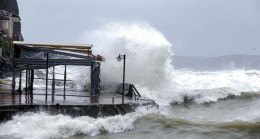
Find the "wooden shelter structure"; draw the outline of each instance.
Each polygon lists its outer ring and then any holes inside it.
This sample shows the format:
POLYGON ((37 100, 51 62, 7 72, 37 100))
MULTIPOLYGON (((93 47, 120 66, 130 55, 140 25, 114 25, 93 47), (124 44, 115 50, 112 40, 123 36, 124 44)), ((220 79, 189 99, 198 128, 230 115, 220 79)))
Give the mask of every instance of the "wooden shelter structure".
POLYGON ((79 45, 71 44, 57 44, 35 43, 29 43, 17 41, 13 41, 14 48, 13 46, 14 51, 12 65, 12 71, 13 75, 12 84, 12 93, 14 94, 17 92, 21 94, 22 92, 22 71, 26 70, 25 90, 25 94, 29 94, 28 95, 32 101, 33 97, 33 93, 34 71, 36 69, 46 69, 46 91, 45 95, 46 95, 45 99, 46 103, 48 99, 48 69, 52 67, 53 69, 52 90, 51 97, 54 102, 55 90, 55 66, 60 65, 64 65, 64 100, 66 97, 66 71, 67 65, 86 66, 90 66, 91 74, 90 76, 91 80, 91 85, 90 96, 91 100, 95 101, 99 94, 100 90, 100 62, 105 60, 102 56, 97 55, 97 56, 93 55, 91 48, 94 46, 90 44, 77 44, 79 45), (16 89, 16 77, 19 77, 19 85, 18 89, 16 89))

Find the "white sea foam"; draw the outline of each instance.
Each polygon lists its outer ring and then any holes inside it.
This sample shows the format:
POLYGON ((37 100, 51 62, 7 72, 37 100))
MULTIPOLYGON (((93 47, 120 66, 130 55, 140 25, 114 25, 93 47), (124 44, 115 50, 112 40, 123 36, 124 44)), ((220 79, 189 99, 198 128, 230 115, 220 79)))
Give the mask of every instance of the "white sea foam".
POLYGON ((86 116, 79 117, 73 118, 69 116, 61 115, 51 115, 44 113, 27 113, 20 115, 13 116, 13 120, 8 121, 4 123, 0 124, 0 136, 11 136, 19 138, 28 139, 37 139, 62 138, 69 137, 78 134, 83 134, 92 136, 102 133, 100 132, 115 133, 122 132, 133 128, 135 120, 136 120, 149 113, 156 112, 156 109, 148 109, 144 107, 140 107, 136 112, 129 113, 125 115, 119 115, 110 117, 100 118, 93 118, 86 116))
POLYGON ((230 96, 239 96, 242 94, 251 93, 260 94, 260 71, 254 70, 239 70, 227 71, 205 72, 183 71, 179 70, 175 70, 172 75, 172 79, 169 83, 169 87, 156 91, 150 91, 146 89, 141 90, 141 92, 145 93, 145 96, 156 100, 159 104, 163 105, 167 105, 172 102, 182 103, 186 99, 195 101, 197 103, 216 102, 220 99, 224 99, 230 96), (171 86, 173 83, 174 87, 171 86))
POLYGON ((234 70, 232 71, 227 71, 205 72, 182 71, 175 71, 173 80, 175 84, 177 95, 175 101, 179 101, 183 100, 183 96, 187 97, 194 100, 199 103, 210 102, 215 102, 220 99, 226 98, 231 95, 239 96, 243 93, 247 93, 258 92, 260 91, 260 71, 252 70, 234 70))

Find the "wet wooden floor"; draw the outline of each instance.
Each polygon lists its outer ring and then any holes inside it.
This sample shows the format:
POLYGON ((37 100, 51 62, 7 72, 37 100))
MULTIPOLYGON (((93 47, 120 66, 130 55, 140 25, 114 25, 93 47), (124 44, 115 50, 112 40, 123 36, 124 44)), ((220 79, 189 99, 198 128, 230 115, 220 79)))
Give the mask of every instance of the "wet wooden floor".
POLYGON ((125 97, 123 105, 122 102, 122 95, 114 93, 108 92, 101 92, 98 98, 94 99, 95 103, 89 96, 89 92, 84 91, 70 90, 66 90, 66 96, 64 99, 63 93, 63 89, 56 89, 53 102, 52 99, 51 90, 48 90, 47 101, 45 101, 46 97, 45 93, 46 90, 37 89, 33 90, 33 96, 27 95, 24 91, 22 94, 16 93, 18 94, 12 94, 10 90, 2 89, 0 87, 0 122, 2 121, 11 119, 14 114, 21 113, 30 111, 35 112, 40 111, 44 111, 53 114, 63 114, 73 116, 88 116, 96 118, 102 116, 112 116, 120 114, 125 114, 134 111, 136 107, 143 106, 158 106, 153 100, 141 98, 136 99, 134 98, 125 97))
MULTIPOLYGON (((61 105, 93 105, 102 104, 106 105, 111 104, 122 104, 122 95, 121 95, 114 93, 105 92, 101 92, 99 97, 97 99, 96 97, 96 102, 91 102, 91 100, 89 96, 89 92, 80 91, 72 90, 66 91, 66 94, 65 99, 63 95, 63 90, 56 90, 55 93, 54 97, 54 101, 52 101, 52 99, 51 90, 48 90, 47 101, 46 103, 46 99, 45 90, 34 90, 33 95, 34 96, 27 95, 26 96, 24 91, 20 96, 19 93, 12 95, 11 91, 9 90, 0 90, 0 106, 7 105, 26 105, 24 104, 31 105, 53 105, 58 103, 61 105)), ((152 100, 144 99, 142 99, 125 97, 124 99, 124 103, 135 103, 142 104, 148 102, 152 100)))

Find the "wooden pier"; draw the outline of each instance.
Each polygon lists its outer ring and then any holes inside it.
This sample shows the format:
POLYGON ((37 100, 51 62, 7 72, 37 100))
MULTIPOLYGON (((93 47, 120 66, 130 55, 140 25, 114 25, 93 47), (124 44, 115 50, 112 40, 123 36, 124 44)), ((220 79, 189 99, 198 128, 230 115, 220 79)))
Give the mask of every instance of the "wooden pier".
MULTIPOLYGON (((100 95, 95 102, 92 102, 90 98, 90 92, 77 91, 67 90, 66 95, 66 99, 64 99, 63 94, 63 90, 57 88, 54 101, 48 100, 46 104, 45 99, 45 90, 34 90, 33 100, 29 95, 23 94, 12 94, 11 91, 7 92, 8 91, 0 91, 0 121, 7 120, 11 119, 13 115, 26 112, 37 112, 42 111, 51 114, 60 114, 69 115, 74 117, 79 116, 88 116, 95 117, 112 116, 120 114, 125 114, 133 111, 139 106, 145 106, 149 107, 152 106, 156 106, 155 102, 152 100, 140 98, 137 99, 129 97, 126 97, 124 105, 122 102, 122 95, 114 93, 108 92, 101 92, 100 95)), ((52 94, 48 92, 48 96, 51 96, 52 94)))

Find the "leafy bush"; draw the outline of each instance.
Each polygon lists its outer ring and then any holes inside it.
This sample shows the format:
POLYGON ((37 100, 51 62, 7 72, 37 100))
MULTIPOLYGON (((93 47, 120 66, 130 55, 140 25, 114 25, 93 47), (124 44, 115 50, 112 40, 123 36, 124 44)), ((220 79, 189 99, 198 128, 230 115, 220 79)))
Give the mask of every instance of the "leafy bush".
POLYGON ((2 48, 2 52, 4 57, 11 57, 9 58, 13 57, 13 46, 12 41, 6 40, 0 37, 0 47, 2 48))

